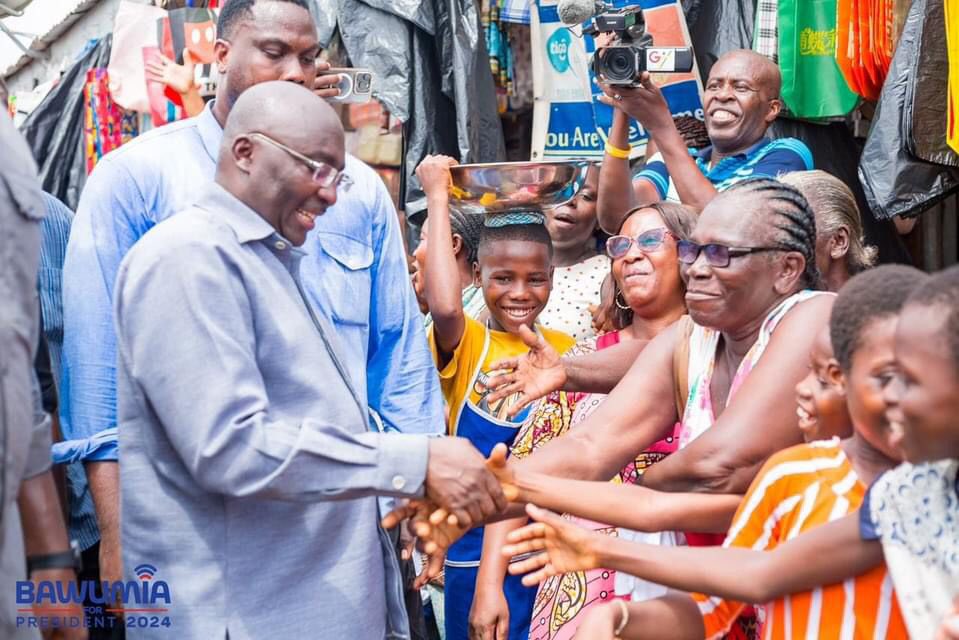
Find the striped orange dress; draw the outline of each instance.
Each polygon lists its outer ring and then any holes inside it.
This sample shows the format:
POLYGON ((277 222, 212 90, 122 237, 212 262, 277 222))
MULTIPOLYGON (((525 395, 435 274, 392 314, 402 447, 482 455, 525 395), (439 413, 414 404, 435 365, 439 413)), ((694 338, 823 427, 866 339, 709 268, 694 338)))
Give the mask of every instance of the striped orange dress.
MULTIPOLYGON (((768 551, 803 532, 856 511, 863 499, 866 490, 836 439, 795 446, 778 453, 769 459, 743 499, 723 545, 768 551)), ((761 637, 766 640, 818 639, 825 640, 867 640, 909 638, 885 566, 844 582, 788 596, 757 608, 762 628, 761 637)), ((722 638, 745 606, 741 603, 698 594, 693 594, 703 616, 707 639, 722 638)))

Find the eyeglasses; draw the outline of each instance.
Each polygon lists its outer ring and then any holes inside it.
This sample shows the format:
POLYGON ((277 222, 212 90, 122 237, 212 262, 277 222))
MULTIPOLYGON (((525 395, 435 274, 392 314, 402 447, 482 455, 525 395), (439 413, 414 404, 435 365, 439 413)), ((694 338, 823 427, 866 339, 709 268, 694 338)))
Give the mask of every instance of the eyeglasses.
POLYGON ((691 265, 696 261, 701 251, 705 255, 707 263, 711 266, 721 268, 728 267, 732 258, 757 253, 771 251, 786 251, 780 247, 730 247, 725 245, 712 243, 701 245, 688 240, 679 240, 677 244, 678 260, 684 264, 691 265))
POLYGON ((613 259, 618 259, 626 255, 634 243, 643 254, 647 253, 654 252, 660 249, 664 243, 666 237, 672 235, 666 228, 656 228, 644 232, 634 237, 630 237, 625 235, 618 235, 610 237, 606 243, 606 251, 608 256, 613 259))
POLYGON ((312 179, 319 187, 326 188, 332 186, 344 192, 348 191, 354 182, 346 174, 323 162, 314 160, 294 150, 272 138, 262 133, 256 132, 250 132, 249 137, 263 140, 284 151, 291 156, 307 165, 313 172, 312 179))

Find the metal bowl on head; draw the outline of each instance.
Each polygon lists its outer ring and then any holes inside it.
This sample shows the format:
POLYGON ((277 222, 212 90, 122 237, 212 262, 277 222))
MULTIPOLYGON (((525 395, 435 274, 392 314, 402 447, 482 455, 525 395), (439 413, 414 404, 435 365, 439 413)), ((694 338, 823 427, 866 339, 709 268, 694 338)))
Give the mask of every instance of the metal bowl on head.
POLYGON ((516 162, 465 164, 451 167, 452 183, 450 190, 450 206, 462 212, 487 214, 529 211, 540 211, 561 205, 574 197, 585 181, 590 162, 583 160, 566 161, 516 162))

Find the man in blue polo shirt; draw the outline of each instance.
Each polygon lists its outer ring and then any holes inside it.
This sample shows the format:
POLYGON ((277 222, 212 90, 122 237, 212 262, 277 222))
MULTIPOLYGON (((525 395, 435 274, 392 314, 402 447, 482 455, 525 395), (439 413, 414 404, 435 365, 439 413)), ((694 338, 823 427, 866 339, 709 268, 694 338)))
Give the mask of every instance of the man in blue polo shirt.
POLYGON ((783 173, 813 169, 812 154, 805 144, 795 138, 767 139, 764 134, 783 108, 780 98, 781 76, 776 63, 750 50, 736 50, 723 55, 712 67, 704 92, 704 118, 711 145, 695 152, 688 149, 674 122, 662 93, 645 72, 636 88, 601 84, 606 95, 599 99, 614 108, 614 124, 608 140, 600 181, 598 209, 602 213, 600 222, 605 230, 617 231, 626 212, 637 204, 662 200, 678 201, 700 211, 718 192, 741 180, 754 176, 775 177, 783 173), (628 121, 630 117, 640 122, 651 137, 647 166, 632 181, 628 181, 628 121))

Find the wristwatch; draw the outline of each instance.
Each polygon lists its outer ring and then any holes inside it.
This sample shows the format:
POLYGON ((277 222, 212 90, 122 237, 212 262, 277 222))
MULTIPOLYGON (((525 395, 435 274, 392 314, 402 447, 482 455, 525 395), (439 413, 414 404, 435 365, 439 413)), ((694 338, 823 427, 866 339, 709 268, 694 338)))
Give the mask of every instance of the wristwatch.
POLYGON ((27 570, 28 576, 36 571, 52 569, 73 569, 79 574, 82 570, 81 552, 78 544, 76 540, 71 540, 69 550, 55 553, 34 555, 27 556, 27 570))

